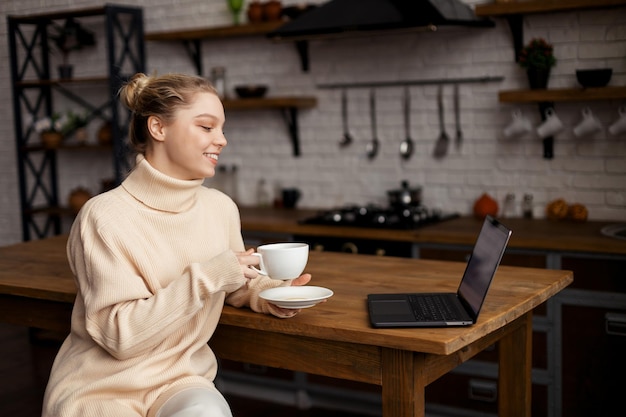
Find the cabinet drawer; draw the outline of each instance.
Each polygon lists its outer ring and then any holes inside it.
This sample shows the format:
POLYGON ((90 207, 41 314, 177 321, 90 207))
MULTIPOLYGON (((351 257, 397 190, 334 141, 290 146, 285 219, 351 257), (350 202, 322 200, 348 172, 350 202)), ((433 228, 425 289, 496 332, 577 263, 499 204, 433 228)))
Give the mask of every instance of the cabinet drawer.
MULTIPOLYGON (((426 387, 426 398, 427 408, 446 407, 452 407, 481 413, 497 415, 498 411, 497 386, 497 379, 486 378, 450 373, 426 387)), ((532 417, 547 417, 547 397, 548 387, 544 385, 538 385, 532 384, 532 417)))
POLYGON ((563 416, 578 417, 615 415, 612 410, 623 409, 624 379, 626 372, 626 336, 620 323, 626 318, 626 310, 620 310, 604 308, 563 305, 562 365, 563 373, 563 416))

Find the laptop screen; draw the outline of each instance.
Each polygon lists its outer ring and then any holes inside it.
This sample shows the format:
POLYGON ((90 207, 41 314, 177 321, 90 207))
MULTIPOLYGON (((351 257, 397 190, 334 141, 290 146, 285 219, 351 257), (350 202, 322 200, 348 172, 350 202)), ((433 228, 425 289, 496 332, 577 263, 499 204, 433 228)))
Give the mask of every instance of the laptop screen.
POLYGON ((509 229, 491 217, 487 216, 482 226, 482 229, 478 237, 461 282, 458 291, 459 298, 470 308, 475 318, 479 312, 488 290, 491 281, 500 262, 511 234, 509 229))

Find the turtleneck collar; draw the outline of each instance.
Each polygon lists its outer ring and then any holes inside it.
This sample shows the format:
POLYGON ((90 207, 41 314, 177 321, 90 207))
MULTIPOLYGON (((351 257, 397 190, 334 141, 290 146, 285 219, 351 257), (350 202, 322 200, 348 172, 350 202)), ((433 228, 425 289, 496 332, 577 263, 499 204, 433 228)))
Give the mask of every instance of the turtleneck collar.
POLYGON ((136 166, 126 179, 122 182, 122 187, 136 199, 149 207, 158 210, 177 213, 188 210, 195 203, 197 192, 203 183, 203 179, 193 180, 181 180, 168 176, 154 168, 149 163, 142 155, 137 157, 137 162, 136 166))

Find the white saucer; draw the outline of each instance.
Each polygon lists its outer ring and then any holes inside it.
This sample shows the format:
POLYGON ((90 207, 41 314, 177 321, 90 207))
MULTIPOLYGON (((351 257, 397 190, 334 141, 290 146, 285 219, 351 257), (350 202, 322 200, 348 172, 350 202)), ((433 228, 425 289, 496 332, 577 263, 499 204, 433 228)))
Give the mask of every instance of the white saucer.
POLYGON ((323 287, 313 286, 286 286, 273 288, 262 291, 258 296, 282 308, 293 309, 309 308, 332 296, 334 292, 329 289, 323 287))

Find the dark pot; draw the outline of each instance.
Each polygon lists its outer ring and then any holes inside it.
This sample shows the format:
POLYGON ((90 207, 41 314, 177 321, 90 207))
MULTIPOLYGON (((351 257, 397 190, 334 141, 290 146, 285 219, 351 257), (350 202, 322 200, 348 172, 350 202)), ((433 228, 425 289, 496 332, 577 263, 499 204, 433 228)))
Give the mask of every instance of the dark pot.
POLYGON ((288 188, 282 190, 283 207, 288 208, 296 208, 297 203, 301 196, 300 190, 296 188, 288 188))
POLYGON ((421 187, 411 188, 409 186, 408 181, 402 181, 400 189, 392 190, 387 191, 389 204, 393 207, 419 206, 421 203, 422 191, 421 187))
POLYGON ((550 75, 550 68, 545 69, 539 68, 531 68, 533 67, 527 69, 527 73, 530 89, 546 89, 547 87, 550 75))
POLYGON ((58 69, 59 73, 59 78, 62 79, 71 79, 73 74, 73 66, 71 65, 59 65, 58 69))

